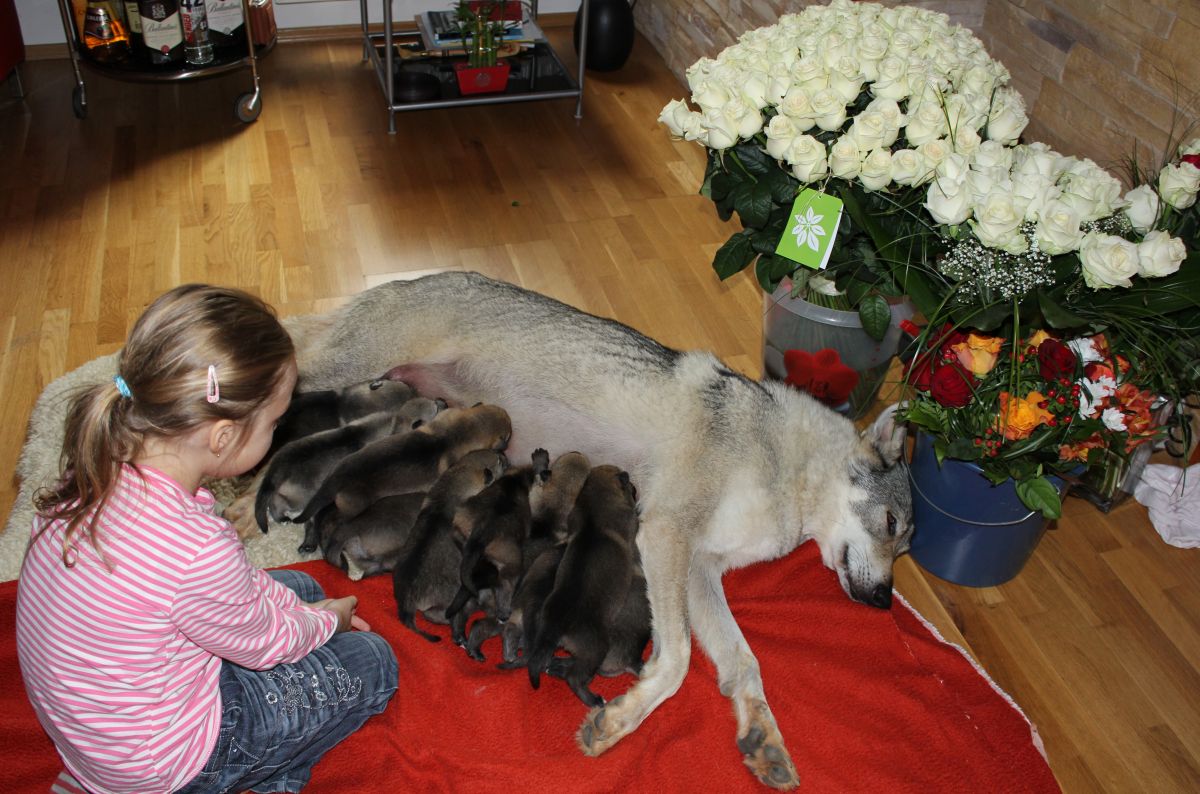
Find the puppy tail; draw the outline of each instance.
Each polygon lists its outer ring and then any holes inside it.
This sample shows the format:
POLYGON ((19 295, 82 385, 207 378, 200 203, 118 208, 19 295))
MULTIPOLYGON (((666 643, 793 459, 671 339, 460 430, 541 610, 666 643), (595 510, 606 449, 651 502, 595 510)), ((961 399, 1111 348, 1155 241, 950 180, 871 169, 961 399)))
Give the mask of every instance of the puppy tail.
POLYGON ((556 648, 556 634, 551 633, 543 621, 528 649, 525 658, 531 685, 536 690, 540 685, 540 674, 548 669, 556 648))
POLYGON ((305 523, 321 510, 327 506, 333 503, 337 487, 331 476, 325 480, 299 515, 292 519, 294 523, 305 523))

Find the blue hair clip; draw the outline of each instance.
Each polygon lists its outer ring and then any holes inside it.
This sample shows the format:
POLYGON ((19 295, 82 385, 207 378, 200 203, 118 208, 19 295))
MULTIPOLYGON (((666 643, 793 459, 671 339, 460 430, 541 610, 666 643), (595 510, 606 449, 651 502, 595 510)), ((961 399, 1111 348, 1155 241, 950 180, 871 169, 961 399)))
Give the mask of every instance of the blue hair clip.
POLYGON ((115 375, 113 379, 118 391, 122 397, 128 398, 132 398, 132 393, 128 385, 121 375, 115 375))

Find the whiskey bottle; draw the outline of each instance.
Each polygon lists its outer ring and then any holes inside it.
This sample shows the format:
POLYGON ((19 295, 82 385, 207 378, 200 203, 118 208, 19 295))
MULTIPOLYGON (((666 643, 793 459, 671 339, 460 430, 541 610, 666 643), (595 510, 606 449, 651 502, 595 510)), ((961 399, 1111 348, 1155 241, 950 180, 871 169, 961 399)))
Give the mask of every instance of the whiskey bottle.
POLYGON ((120 0, 123 4, 130 41, 131 52, 140 57, 143 45, 140 16, 137 0, 120 0))
POLYGON ((184 54, 188 63, 196 65, 209 64, 213 59, 213 45, 209 37, 209 31, 205 4, 205 0, 179 0, 184 40, 184 54))
POLYGON ((121 18, 113 7, 111 0, 88 0, 84 21, 82 41, 87 54, 96 61, 107 63, 119 62, 128 58, 130 53, 129 38, 127 30, 121 18))
POLYGON ((177 0, 138 0, 143 40, 151 63, 159 65, 169 64, 183 60, 183 38, 182 27, 177 0))
POLYGON ((236 49, 244 53, 246 49, 245 24, 242 0, 206 0, 206 6, 210 39, 217 50, 236 49))

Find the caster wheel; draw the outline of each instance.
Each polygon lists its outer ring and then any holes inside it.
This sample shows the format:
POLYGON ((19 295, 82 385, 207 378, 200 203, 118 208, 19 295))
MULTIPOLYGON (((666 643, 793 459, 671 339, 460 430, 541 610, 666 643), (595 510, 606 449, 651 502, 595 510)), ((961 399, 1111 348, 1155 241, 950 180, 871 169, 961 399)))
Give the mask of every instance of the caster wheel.
POLYGON ((235 114, 238 119, 244 123, 253 123, 259 116, 262 109, 262 103, 256 93, 247 93, 240 96, 236 102, 235 107, 235 114))
POLYGON ((73 90, 72 95, 72 109, 76 117, 81 120, 87 118, 87 111, 86 100, 84 96, 84 91, 82 86, 77 85, 73 90))

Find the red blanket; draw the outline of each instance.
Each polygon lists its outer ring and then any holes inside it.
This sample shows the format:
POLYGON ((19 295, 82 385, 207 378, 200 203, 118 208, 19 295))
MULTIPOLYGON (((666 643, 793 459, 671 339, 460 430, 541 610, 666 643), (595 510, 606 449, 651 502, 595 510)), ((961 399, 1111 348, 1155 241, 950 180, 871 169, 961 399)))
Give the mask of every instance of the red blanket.
MULTIPOLYGON (((888 791, 892 792, 1059 791, 1053 775, 1035 745, 1026 719, 955 647, 941 642, 903 602, 886 612, 849 602, 810 542, 785 559, 729 573, 725 579, 729 602, 761 665, 766 692, 802 780, 802 792, 888 791)), ((679 692, 657 709, 636 732, 599 758, 586 758, 575 748, 574 735, 587 710, 560 680, 543 678, 542 689, 533 692, 524 671, 498 671, 499 639, 484 644, 488 663, 476 663, 450 642, 445 626, 431 629, 445 640, 433 645, 397 623, 388 576, 353 582, 323 561, 295 566, 311 572, 332 596, 357 594, 360 615, 392 642, 400 662, 400 690, 387 709, 317 764, 308 793, 325 794, 356 792, 654 792, 765 792, 743 766, 735 744, 735 725, 729 701, 718 693, 713 664, 695 647, 691 669, 679 692)), ((6 761, 0 766, 0 792, 45 792, 62 766, 26 700, 18 674, 0 678, 0 736, 6 761)), ((14 582, 0 584, 0 654, 6 669, 17 672, 13 622, 16 587, 14 582)), ((595 680, 593 689, 609 700, 629 687, 632 677, 595 680)))

